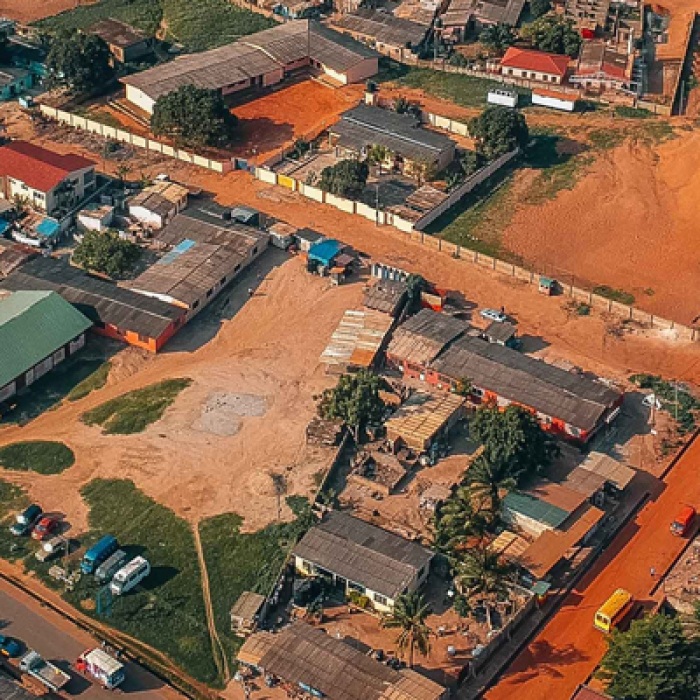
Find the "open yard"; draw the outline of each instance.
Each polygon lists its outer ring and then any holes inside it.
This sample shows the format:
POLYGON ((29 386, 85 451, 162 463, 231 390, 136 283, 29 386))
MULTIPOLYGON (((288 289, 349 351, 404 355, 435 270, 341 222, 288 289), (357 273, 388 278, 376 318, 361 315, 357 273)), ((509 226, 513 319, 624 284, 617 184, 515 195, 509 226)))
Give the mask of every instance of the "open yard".
POLYGON ((0 16, 8 17, 23 22, 29 22, 53 15, 74 8, 78 5, 78 0, 0 0, 0 16))

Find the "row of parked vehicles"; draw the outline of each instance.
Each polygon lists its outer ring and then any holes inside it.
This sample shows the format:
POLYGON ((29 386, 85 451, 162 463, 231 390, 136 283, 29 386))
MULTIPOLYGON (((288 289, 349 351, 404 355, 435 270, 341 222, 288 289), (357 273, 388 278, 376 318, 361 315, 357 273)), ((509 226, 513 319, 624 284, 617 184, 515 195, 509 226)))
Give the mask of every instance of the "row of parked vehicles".
MULTIPOLYGON (((86 575, 94 575, 97 582, 109 586, 111 593, 118 596, 127 593, 134 588, 150 574, 151 568, 149 561, 142 556, 131 558, 125 550, 120 548, 118 540, 113 535, 105 535, 94 545, 85 552, 80 564, 81 572, 86 575)), ((16 515, 15 521, 9 529, 14 536, 26 536, 31 534, 32 538, 41 541, 42 545, 35 555, 38 560, 44 562, 63 552, 69 552, 69 539, 61 536, 50 537, 60 530, 60 519, 54 516, 44 514, 39 505, 33 504, 16 515)))

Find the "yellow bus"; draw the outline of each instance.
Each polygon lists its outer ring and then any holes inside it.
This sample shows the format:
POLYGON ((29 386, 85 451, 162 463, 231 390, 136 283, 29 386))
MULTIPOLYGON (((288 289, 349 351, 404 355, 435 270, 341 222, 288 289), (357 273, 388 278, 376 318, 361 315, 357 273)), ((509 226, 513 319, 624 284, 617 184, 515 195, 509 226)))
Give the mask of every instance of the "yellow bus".
POLYGON ((606 633, 610 633, 615 623, 621 619, 627 611, 633 599, 631 594, 627 591, 621 588, 616 590, 595 614, 594 625, 596 629, 606 633))

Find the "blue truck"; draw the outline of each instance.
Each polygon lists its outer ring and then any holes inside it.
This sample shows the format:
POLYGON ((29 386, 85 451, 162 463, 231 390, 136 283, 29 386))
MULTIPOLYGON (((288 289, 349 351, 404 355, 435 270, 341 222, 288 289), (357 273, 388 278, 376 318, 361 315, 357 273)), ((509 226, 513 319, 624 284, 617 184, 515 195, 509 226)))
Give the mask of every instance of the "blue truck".
POLYGON ((105 535, 85 553, 81 562, 81 571, 85 574, 90 574, 94 573, 98 566, 114 553, 120 547, 117 539, 111 535, 105 535))

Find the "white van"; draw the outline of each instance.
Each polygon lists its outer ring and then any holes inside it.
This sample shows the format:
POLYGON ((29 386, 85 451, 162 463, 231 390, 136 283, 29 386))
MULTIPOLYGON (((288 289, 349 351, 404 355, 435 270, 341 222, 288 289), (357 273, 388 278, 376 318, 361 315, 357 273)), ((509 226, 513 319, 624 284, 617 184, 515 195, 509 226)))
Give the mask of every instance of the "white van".
POLYGON ((110 584, 110 590, 115 595, 121 595, 128 592, 149 575, 151 570, 150 563, 143 557, 140 556, 135 558, 116 572, 110 584))

